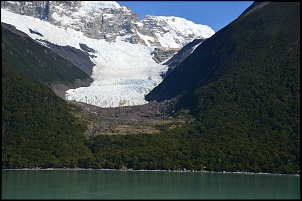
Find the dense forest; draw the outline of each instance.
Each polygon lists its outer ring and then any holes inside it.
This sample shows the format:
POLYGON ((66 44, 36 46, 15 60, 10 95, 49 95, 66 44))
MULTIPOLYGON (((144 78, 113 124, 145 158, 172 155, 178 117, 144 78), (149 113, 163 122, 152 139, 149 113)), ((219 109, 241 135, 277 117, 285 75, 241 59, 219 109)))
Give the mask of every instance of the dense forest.
POLYGON ((51 90, 37 81, 30 78, 19 71, 12 68, 2 62, 2 168, 19 168, 30 167, 28 168, 40 167, 44 168, 49 167, 78 167, 83 166, 84 161, 91 156, 91 151, 83 144, 84 140, 83 132, 85 131, 85 124, 78 122, 71 113, 72 109, 65 101, 60 98, 51 90))
MULTIPOLYGON (((147 95, 147 99, 160 101, 171 98, 177 98, 178 102, 173 118, 183 116, 185 123, 173 128, 168 124, 160 124, 156 127, 160 132, 156 134, 124 135, 101 135, 85 138, 84 133, 87 128, 87 121, 76 117, 80 109, 66 102, 55 95, 53 91, 40 82, 45 74, 35 73, 26 65, 22 65, 23 70, 17 67, 18 63, 13 64, 8 62, 8 51, 2 51, 2 168, 30 168, 39 167, 43 168, 68 167, 123 169, 145 169, 225 171, 239 171, 296 174, 300 174, 300 3, 283 3, 273 2, 264 6, 245 13, 203 43, 185 60, 168 75, 160 85, 147 95)), ((15 52, 23 52, 21 48, 15 52)))

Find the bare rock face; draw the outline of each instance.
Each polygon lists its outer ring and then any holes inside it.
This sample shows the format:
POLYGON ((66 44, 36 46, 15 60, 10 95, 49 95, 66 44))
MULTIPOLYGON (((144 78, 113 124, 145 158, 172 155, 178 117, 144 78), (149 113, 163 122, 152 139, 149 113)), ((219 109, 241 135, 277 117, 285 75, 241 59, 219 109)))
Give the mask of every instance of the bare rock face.
POLYGON ((161 63, 161 62, 166 60, 169 59, 169 58, 180 50, 180 48, 155 48, 153 52, 152 51, 153 58, 157 63, 161 63))
POLYGON ((72 63, 86 73, 86 74, 90 76, 92 75, 92 71, 94 64, 91 62, 90 57, 94 57, 88 53, 93 51, 95 51, 94 50, 85 45, 85 47, 82 43, 80 46, 82 49, 82 50, 69 46, 61 46, 47 42, 48 41, 44 41, 42 42, 46 43, 49 48, 55 53, 59 55, 72 63))
POLYGON ((177 66, 189 56, 190 56, 193 51, 203 42, 207 39, 196 39, 186 45, 171 58, 163 64, 166 65, 169 67, 167 73, 166 71, 166 76, 172 72, 177 66))
POLYGON ((49 13, 49 1, 33 1, 29 2, 23 1, 1 1, 1 8, 5 8, 15 13, 21 14, 23 15, 32 16, 41 19, 46 19, 47 21, 47 16, 49 13))
POLYGON ((140 21, 139 16, 129 8, 124 6, 120 6, 117 2, 95 1, 96 2, 74 1, 1 1, 1 8, 5 8, 13 12, 24 15, 32 16, 49 22, 55 25, 66 29, 70 28, 82 32, 86 37, 97 39, 103 39, 109 42, 114 42, 117 37, 121 37, 124 41, 136 44, 140 44, 154 48, 153 58, 158 64, 171 57, 181 48, 196 38, 206 38, 214 34, 214 31, 209 27, 205 25, 197 25, 182 18, 174 17, 153 16, 149 15, 140 21), (183 30, 179 28, 185 26, 193 27, 189 33, 188 29, 183 30))
POLYGON ((117 36, 123 36, 127 34, 133 34, 132 29, 134 25, 132 22, 140 21, 138 15, 133 12, 129 9, 125 7, 116 8, 106 7, 98 7, 97 4, 95 8, 94 8, 82 2, 78 1, 73 2, 73 1, 60 2, 54 1, 50 3, 50 14, 49 21, 53 24, 67 28, 71 28, 82 32, 88 37, 98 39, 104 39, 109 42, 111 42, 115 40, 117 36))

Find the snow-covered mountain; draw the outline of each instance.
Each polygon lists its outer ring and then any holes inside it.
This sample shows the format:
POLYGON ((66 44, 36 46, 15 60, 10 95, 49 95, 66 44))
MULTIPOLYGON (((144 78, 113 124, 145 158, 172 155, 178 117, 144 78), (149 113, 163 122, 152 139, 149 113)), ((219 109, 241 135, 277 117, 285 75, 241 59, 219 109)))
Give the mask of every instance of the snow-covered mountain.
POLYGON ((102 107, 113 107, 134 105, 138 105, 147 103, 144 96, 162 81, 161 75, 167 71, 167 66, 162 64, 170 58, 185 45, 197 38, 205 39, 213 35, 214 31, 209 27, 205 25, 199 25, 185 19, 178 17, 154 16, 146 16, 141 22, 138 16, 131 9, 124 6, 120 6, 117 2, 107 1, 103 2, 99 1, 44 1, 22 2, 6 1, 8 2, 1 2, 1 21, 16 26, 17 29, 24 32, 37 41, 46 46, 50 43, 56 44, 62 46, 70 46, 81 50, 80 44, 86 46, 89 51, 90 59, 95 65, 92 73, 93 83, 88 87, 82 87, 66 91, 66 99, 79 101, 102 107))

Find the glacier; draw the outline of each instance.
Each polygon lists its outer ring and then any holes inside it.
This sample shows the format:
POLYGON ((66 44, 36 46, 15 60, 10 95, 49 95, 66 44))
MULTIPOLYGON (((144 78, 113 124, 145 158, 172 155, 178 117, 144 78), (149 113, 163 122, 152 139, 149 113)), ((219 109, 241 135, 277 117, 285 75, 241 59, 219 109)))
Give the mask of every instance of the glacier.
MULTIPOLYGON (((49 23, 30 16, 21 15, 13 13, 5 9, 1 8, 1 22, 13 25, 19 30, 27 34, 31 37, 45 46, 47 45, 43 40, 62 46, 71 46, 81 50, 79 44, 81 43, 86 45, 90 48, 94 49, 95 51, 90 59, 95 65, 92 72, 92 76, 93 81, 90 86, 66 90, 66 99, 82 102, 101 107, 115 107, 139 105, 149 103, 145 100, 145 96, 164 79, 160 76, 168 70, 167 66, 156 63, 152 58, 151 54, 155 47, 147 43, 147 46, 139 44, 134 44, 124 41, 128 36, 118 36, 114 42, 108 42, 102 39, 94 39, 86 37, 82 32, 69 28, 58 27, 49 23), (36 34, 30 33, 29 28, 38 31, 42 36, 36 34)), ((104 6, 114 7, 118 7, 118 4, 104 4, 86 3, 85 8, 93 9, 104 6)), ((163 20, 167 21, 171 24, 184 24, 185 21, 176 17, 171 17, 167 18, 161 17, 163 20)), ((173 44, 173 48, 177 45, 170 42, 169 37, 161 38, 163 44, 169 45, 173 44)), ((206 37, 210 37, 215 32, 208 32, 206 37)), ((187 25, 183 31, 188 31, 187 25)), ((145 36, 146 40, 149 37, 145 36)))
POLYGON ((19 15, 1 8, 1 21, 16 26, 17 29, 27 34, 34 39, 38 40, 45 40, 58 45, 65 46, 68 45, 80 49, 79 43, 83 43, 96 51, 94 54, 95 58, 90 58, 95 65, 92 73, 93 83, 88 87, 82 87, 74 89, 70 89, 66 91, 66 99, 90 104, 101 107, 113 107, 139 105, 147 103, 144 96, 162 81, 161 74, 167 71, 167 67, 156 63, 151 57, 152 48, 138 44, 132 44, 128 42, 122 41, 122 37, 118 37, 115 43, 111 43, 101 40, 88 38, 81 32, 68 28, 66 30, 50 24, 49 22, 43 21, 33 17, 19 15), (44 37, 29 32, 28 28, 39 31, 44 37))

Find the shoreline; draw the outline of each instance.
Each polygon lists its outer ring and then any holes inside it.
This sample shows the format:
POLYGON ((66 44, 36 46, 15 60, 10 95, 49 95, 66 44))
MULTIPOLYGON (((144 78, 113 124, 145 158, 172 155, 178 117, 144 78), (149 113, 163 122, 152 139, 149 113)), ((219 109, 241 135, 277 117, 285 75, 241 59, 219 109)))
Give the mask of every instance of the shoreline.
POLYGON ((159 170, 161 169, 154 170, 150 170, 144 169, 140 170, 128 169, 101 169, 83 168, 44 168, 46 169, 38 168, 19 168, 15 169, 1 169, 4 170, 42 170, 46 171, 57 170, 89 170, 108 171, 126 171, 124 172, 131 171, 150 172, 189 172, 208 173, 214 173, 233 174, 248 174, 267 175, 286 176, 302 176, 298 174, 286 174, 270 173, 266 173, 258 172, 260 173, 246 172, 229 172, 225 171, 219 172, 213 171, 209 171, 201 170, 203 171, 193 170, 159 170))

